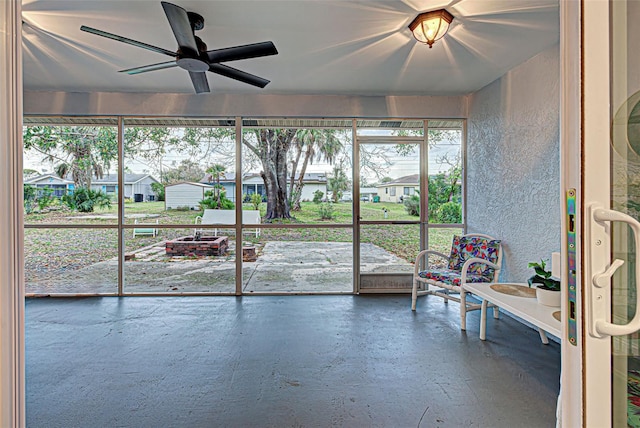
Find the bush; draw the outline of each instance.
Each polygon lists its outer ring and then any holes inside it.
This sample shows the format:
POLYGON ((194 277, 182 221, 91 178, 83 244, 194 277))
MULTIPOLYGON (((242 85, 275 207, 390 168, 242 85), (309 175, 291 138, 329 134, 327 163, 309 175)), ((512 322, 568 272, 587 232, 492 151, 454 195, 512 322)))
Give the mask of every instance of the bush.
POLYGON ((320 219, 323 220, 332 220, 334 216, 334 208, 332 204, 330 203, 326 203, 319 205, 319 211, 320 219))
POLYGON ((250 201, 254 210, 259 210, 259 208, 261 204, 263 199, 261 195, 257 193, 253 193, 250 198, 250 201))
POLYGON ((201 210, 208 209, 234 209, 235 207, 234 203, 226 197, 226 193, 223 189, 219 189, 219 197, 215 195, 214 191, 212 190, 205 192, 205 199, 199 202, 200 208, 201 210))
POLYGON ((39 209, 41 211, 53 204, 56 198, 52 196, 53 190, 47 187, 46 186, 37 197, 36 201, 39 209))
POLYGON ((405 209, 409 215, 414 216, 420 216, 420 200, 419 195, 415 194, 408 198, 404 196, 403 202, 405 209))
POLYGON ((155 183, 155 182, 151 184, 151 188, 155 194, 156 196, 156 200, 159 201, 165 201, 165 186, 161 183, 155 183))
POLYGON ((313 202, 317 204, 320 204, 323 198, 324 194, 322 191, 318 190, 316 190, 313 195, 313 202))
POLYGON ((111 205, 111 198, 106 194, 99 190, 94 191, 83 187, 78 187, 73 193, 63 196, 62 200, 70 209, 79 211, 80 212, 93 212, 95 207, 102 208, 109 208, 111 205))
POLYGON ((462 223, 462 215, 461 204, 456 202, 447 202, 442 204, 437 211, 437 221, 440 223, 462 223))
POLYGON ((24 209, 25 213, 28 214, 32 213, 34 209, 36 201, 36 196, 37 190, 35 186, 28 185, 24 185, 23 195, 23 199, 24 209))

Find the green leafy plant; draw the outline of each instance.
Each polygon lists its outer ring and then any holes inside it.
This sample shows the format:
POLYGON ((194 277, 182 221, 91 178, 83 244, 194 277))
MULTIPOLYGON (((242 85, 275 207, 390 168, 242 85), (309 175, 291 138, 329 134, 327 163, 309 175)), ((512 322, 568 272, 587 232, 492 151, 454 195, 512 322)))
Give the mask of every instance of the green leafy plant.
POLYGON ((528 268, 534 268, 535 274, 527 280, 530 287, 533 284, 543 284, 538 286, 538 288, 554 291, 560 291, 560 281, 551 278, 552 274, 551 271, 546 270, 546 264, 544 260, 541 260, 540 263, 534 262, 528 263, 528 268))
POLYGON ((420 203, 419 192, 415 190, 415 193, 409 197, 405 197, 403 200, 403 204, 408 214, 412 216, 420 216, 420 203))
POLYGON ((260 206, 262 202, 262 195, 258 193, 252 193, 250 197, 250 202, 254 210, 259 210, 260 206))
POLYGON ((322 191, 318 190, 316 190, 313 194, 313 203, 320 204, 323 198, 324 194, 322 191))
POLYGON ((52 195, 53 191, 50 187, 46 187, 41 190, 36 200, 39 210, 42 211, 53 204, 55 199, 52 195))
POLYGON ((32 186, 25 183, 24 188, 24 196, 23 201, 25 213, 31 214, 34 210, 36 203, 37 190, 35 186, 32 186))
POLYGON ((226 197, 226 193, 223 187, 219 186, 213 190, 206 191, 204 195, 205 199, 201 200, 199 203, 201 209, 234 209, 235 207, 234 203, 226 197))
POLYGON ((318 206, 319 210, 318 211, 321 219, 324 220, 332 220, 335 214, 333 204, 331 203, 324 203, 318 206))
POLYGON ((94 191, 83 187, 80 187, 75 189, 72 194, 64 195, 62 198, 63 202, 71 209, 86 213, 93 212, 95 207, 104 208, 109 208, 111 205, 111 198, 106 194, 99 190, 94 191))
POLYGON ((462 215, 461 204, 454 202, 446 202, 439 207, 437 213, 437 221, 440 223, 462 223, 462 215))
POLYGON ((161 183, 153 182, 155 183, 151 183, 151 188, 155 194, 157 202, 158 201, 165 201, 165 186, 161 183))

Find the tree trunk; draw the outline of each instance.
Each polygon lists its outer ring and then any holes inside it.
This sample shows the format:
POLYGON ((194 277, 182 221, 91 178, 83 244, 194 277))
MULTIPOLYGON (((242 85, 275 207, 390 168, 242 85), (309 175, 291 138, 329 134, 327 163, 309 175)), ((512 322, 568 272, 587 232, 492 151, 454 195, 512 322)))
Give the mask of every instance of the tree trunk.
POLYGON ((292 193, 291 191, 292 199, 291 203, 293 211, 297 211, 301 210, 301 200, 302 190, 304 186, 304 177, 309 162, 314 153, 313 147, 307 147, 305 155, 298 179, 294 182, 294 178, 292 173, 292 193))
POLYGON ((287 192, 287 155, 292 141, 296 133, 296 129, 289 129, 279 132, 268 130, 259 130, 259 156, 262 163, 263 169, 261 176, 264 182, 267 194, 267 206, 265 220, 271 220, 281 218, 286 219, 291 218, 289 202, 287 192))

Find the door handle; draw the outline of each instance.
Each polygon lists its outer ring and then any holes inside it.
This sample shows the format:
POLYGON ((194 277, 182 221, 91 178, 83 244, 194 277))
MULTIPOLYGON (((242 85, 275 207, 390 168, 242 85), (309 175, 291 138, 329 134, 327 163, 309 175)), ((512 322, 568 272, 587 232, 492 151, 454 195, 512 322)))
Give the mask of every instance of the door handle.
MULTIPOLYGON (((591 308, 591 319, 589 323, 589 331, 592 336, 600 338, 611 336, 618 336, 630 334, 640 330, 640 293, 636 293, 636 311, 629 324, 615 324, 606 320, 610 311, 610 299, 605 298, 605 288, 610 286, 610 280, 616 270, 624 264, 622 260, 616 259, 602 272, 593 274, 589 286, 589 297, 591 308)), ((640 223, 629 215, 613 210, 597 207, 591 207, 591 228, 590 239, 594 235, 593 231, 598 226, 602 226, 610 232, 610 227, 605 226, 605 222, 622 222, 627 224, 633 232, 636 249, 640 249, 640 223)), ((635 275, 636 285, 640 285, 640 263, 640 251, 636 251, 636 268, 635 275)))
POLYGON ((609 285, 609 281, 617 269, 623 265, 625 261, 617 259, 602 273, 598 273, 593 276, 592 281, 593 285, 599 288, 603 288, 609 285))

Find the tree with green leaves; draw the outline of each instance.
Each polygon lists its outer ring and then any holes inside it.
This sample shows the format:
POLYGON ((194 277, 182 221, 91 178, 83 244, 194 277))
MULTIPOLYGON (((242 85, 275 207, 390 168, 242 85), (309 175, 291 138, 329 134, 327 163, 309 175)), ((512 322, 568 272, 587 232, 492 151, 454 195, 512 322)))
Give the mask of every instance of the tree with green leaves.
MULTIPOLYGON (((90 188, 93 178, 102 178, 118 159, 118 151, 117 128, 110 126, 27 126, 23 131, 24 150, 32 150, 43 155, 43 160, 51 164, 55 173, 61 178, 70 175, 76 187, 90 188)), ((151 162, 154 170, 159 171, 162 179, 162 157, 171 148, 183 148, 191 143, 182 141, 170 128, 157 127, 149 128, 127 127, 125 131, 124 146, 125 158, 151 162)))
POLYGON ((52 126, 31 126, 25 128, 23 134, 24 146, 26 150, 32 149, 44 155, 46 160, 53 164, 55 173, 60 177, 70 175, 76 187, 90 188, 93 177, 102 178, 105 172, 109 170, 111 163, 117 160, 117 142, 115 129, 111 127, 98 127, 82 126, 74 127, 52 126))
POLYGON ((429 195, 428 204, 430 221, 445 223, 456 222, 461 222, 461 168, 458 164, 450 168, 446 173, 440 173, 429 176, 428 183, 428 189, 429 195))
POLYGON ((349 189, 350 181, 345 172, 342 165, 335 165, 333 169, 331 174, 327 177, 327 190, 332 192, 332 202, 338 202, 343 193, 342 192, 349 189))
POLYGON ((301 209, 301 200, 302 190, 304 186, 304 176, 308 167, 314 160, 325 161, 332 164, 336 158, 344 149, 343 143, 338 136, 339 131, 330 129, 299 129, 292 143, 291 167, 289 188, 290 204, 292 210, 297 211, 301 209))
POLYGON ((220 179, 224 174, 226 170, 225 166, 220 164, 215 164, 208 168, 207 167, 206 173, 210 175, 211 179, 215 181, 213 192, 214 197, 217 202, 216 209, 222 209, 221 198, 221 190, 220 179))
POLYGON ((163 183, 157 182, 153 182, 155 183, 151 183, 151 188, 155 195, 157 201, 165 201, 165 186, 163 183))
POLYGON ((174 184, 182 182, 199 182, 204 177, 206 172, 198 163, 188 159, 183 159, 179 164, 165 170, 161 180, 165 184, 174 184))
POLYGON ((243 134, 243 143, 260 161, 262 165, 262 170, 260 174, 264 183, 267 195, 267 205, 265 219, 267 220, 291 218, 289 200, 287 193, 288 170, 287 165, 287 156, 297 133, 297 129, 251 129, 243 134))

